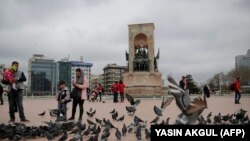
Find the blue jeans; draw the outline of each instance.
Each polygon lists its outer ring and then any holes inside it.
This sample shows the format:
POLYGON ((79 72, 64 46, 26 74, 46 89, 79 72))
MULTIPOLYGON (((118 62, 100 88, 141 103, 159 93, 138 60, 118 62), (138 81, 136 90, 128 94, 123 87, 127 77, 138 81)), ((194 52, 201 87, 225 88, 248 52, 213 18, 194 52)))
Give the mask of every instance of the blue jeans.
POLYGON ((114 103, 118 102, 118 93, 116 92, 114 92, 113 98, 113 102, 116 102, 114 103))
POLYGON ((67 104, 66 103, 62 103, 58 102, 58 115, 57 115, 59 118, 60 114, 61 114, 66 117, 68 115, 66 114, 67 108, 67 104))
POLYGON ((237 91, 235 91, 235 103, 238 103, 239 102, 241 97, 241 93, 237 91))
POLYGON ((14 104, 16 101, 17 105, 20 119, 22 120, 26 119, 24 114, 23 101, 23 90, 11 90, 8 94, 9 109, 9 113, 11 120, 15 120, 15 115, 14 104))

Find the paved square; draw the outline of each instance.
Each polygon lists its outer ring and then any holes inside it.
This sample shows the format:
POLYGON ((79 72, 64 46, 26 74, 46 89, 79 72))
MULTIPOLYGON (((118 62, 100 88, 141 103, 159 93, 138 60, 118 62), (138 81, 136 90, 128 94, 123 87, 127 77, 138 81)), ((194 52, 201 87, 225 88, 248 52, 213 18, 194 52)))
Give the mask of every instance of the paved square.
MULTIPOLYGON (((93 102, 85 101, 84 108, 83 123, 86 123, 87 118, 95 122, 95 117, 101 119, 105 118, 110 120, 114 126, 118 127, 120 132, 124 123, 128 126, 129 124, 133 122, 133 117, 127 114, 125 107, 131 105, 126 99, 124 103, 113 103, 110 96, 104 103, 100 102, 93 102), (123 121, 113 121, 110 112, 114 109, 118 112, 118 117, 125 116, 123 121), (90 107, 94 110, 96 110, 96 114, 91 118, 87 117, 86 111, 89 111, 90 107)), ((57 107, 57 103, 56 99, 52 98, 33 98, 35 99, 28 98, 24 98, 23 105, 24 103, 24 110, 26 118, 30 120, 30 122, 25 124, 29 126, 34 125, 32 126, 46 125, 42 122, 51 120, 55 122, 55 118, 49 115, 49 109, 54 109, 57 107), (46 112, 44 116, 39 116, 38 114, 44 111, 46 112)), ((242 96, 241 101, 240 99, 241 104, 234 104, 234 96, 211 96, 213 97, 207 98, 208 108, 203 111, 202 115, 205 117, 210 112, 212 112, 212 116, 216 115, 220 113, 224 115, 233 113, 241 108, 247 111, 246 115, 250 116, 250 96, 242 96)), ((140 99, 141 103, 137 107, 135 115, 147 122, 147 128, 150 128, 150 123, 156 116, 153 110, 153 107, 156 106, 160 107, 161 103, 161 99, 147 98, 134 98, 136 99, 140 99)), ((163 119, 165 120, 170 116, 170 124, 174 123, 176 118, 180 111, 176 105, 175 101, 172 102, 165 110, 162 117, 160 117, 159 124, 163 119)), ((9 118, 8 107, 8 103, 5 99, 4 105, 0 105, 0 112, 1 114, 0 119, 0 123, 8 124, 9 118)), ((121 137, 123 141, 128 140, 136 140, 135 134, 131 133, 121 137)), ((109 140, 117 140, 115 136, 115 129, 111 129, 109 140)), ((67 104, 68 110, 67 114, 68 118, 71 116, 72 103, 67 104)), ((77 110, 75 118, 77 121, 78 117, 79 109, 77 106, 77 110)), ((144 129, 142 131, 142 140, 146 140, 145 138, 144 129)), ((16 113, 16 122, 20 122, 18 113, 16 113)), ((48 140, 45 138, 36 138, 31 140, 48 140)), ((84 140, 88 139, 88 137, 83 137, 84 140)), ((69 136, 68 140, 73 137, 69 136)), ((192 97, 198 97, 197 95, 192 97)), ((59 140, 56 137, 55 140, 59 140)))

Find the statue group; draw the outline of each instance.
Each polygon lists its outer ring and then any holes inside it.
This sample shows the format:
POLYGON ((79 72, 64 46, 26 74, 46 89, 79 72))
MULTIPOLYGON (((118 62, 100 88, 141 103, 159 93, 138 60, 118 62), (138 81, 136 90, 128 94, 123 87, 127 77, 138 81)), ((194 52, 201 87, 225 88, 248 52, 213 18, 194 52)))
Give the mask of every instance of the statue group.
POLYGON ((136 48, 134 62, 133 61, 134 66, 133 64, 134 68, 134 71, 149 71, 149 61, 150 61, 148 57, 148 52, 146 48, 142 47, 134 47, 136 48))
MULTIPOLYGON (((133 60, 134 71, 149 71, 150 67, 149 69, 150 65, 149 66, 150 62, 148 55, 148 52, 147 48, 143 47, 134 47, 136 48, 134 62, 133 60)), ((158 72, 158 68, 157 61, 159 58, 159 50, 158 53, 156 57, 154 57, 154 71, 157 72, 158 72)))

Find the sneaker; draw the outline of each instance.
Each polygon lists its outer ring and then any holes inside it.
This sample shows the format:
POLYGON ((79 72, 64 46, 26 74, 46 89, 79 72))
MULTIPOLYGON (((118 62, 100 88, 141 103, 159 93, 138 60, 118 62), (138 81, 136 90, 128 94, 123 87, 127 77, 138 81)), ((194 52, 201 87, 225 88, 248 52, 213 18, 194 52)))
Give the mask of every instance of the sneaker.
POLYGON ((75 120, 73 119, 75 118, 71 117, 67 120, 75 120))
POLYGON ((29 120, 25 119, 21 119, 22 122, 29 122, 29 120))

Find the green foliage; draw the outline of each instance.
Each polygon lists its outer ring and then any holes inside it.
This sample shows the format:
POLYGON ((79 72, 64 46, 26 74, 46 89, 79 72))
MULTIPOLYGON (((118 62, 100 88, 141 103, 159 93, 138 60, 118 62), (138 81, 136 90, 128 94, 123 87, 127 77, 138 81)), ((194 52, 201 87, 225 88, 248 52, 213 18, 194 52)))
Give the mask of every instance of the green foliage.
POLYGON ((187 75, 186 77, 187 85, 188 90, 189 88, 189 93, 192 94, 200 94, 202 92, 201 89, 193 79, 191 75, 187 75))

